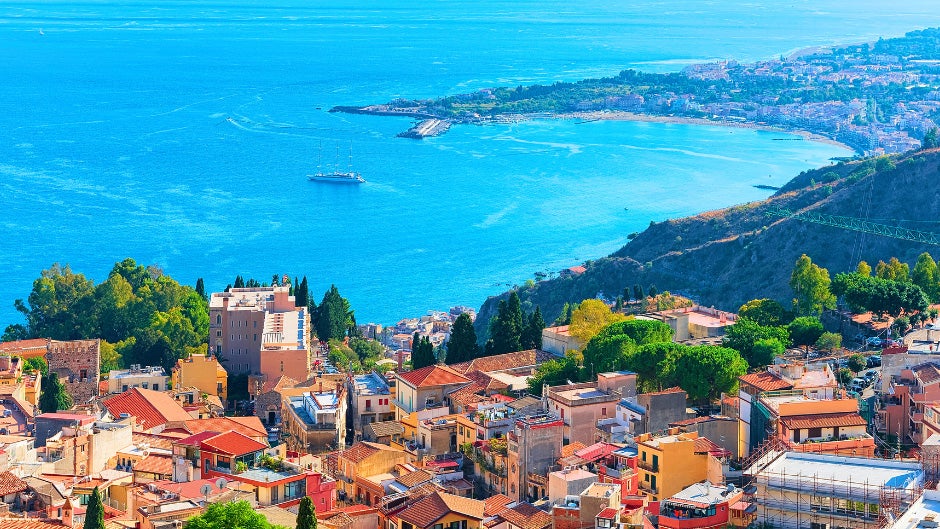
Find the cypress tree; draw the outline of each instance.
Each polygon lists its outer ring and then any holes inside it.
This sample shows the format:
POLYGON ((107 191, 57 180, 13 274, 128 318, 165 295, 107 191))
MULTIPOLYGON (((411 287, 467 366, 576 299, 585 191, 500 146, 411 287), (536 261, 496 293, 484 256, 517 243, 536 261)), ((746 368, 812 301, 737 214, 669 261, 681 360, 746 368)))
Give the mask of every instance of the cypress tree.
POLYGON ((245 283, 244 279, 241 275, 237 275, 234 282, 233 287, 234 288, 245 288, 245 283))
POLYGON ((325 293, 320 304, 315 311, 317 315, 315 328, 318 336, 321 341, 327 341, 331 339, 341 340, 345 337, 347 329, 347 303, 340 295, 335 285, 331 285, 330 289, 325 293))
POLYGON ((103 504, 98 487, 95 486, 92 493, 88 506, 87 506, 83 529, 105 529, 104 518, 103 504))
POLYGON ((318 522, 313 508, 311 499, 307 496, 301 499, 296 520, 296 529, 317 529, 318 522))
POLYGON ((541 349, 542 345, 542 332, 545 327, 545 323, 538 305, 532 315, 527 318, 525 328, 522 334, 521 341, 521 345, 523 350, 534 349, 541 349))
POLYGON ((634 284, 633 289, 633 298, 638 301, 644 299, 645 297, 643 289, 639 284, 634 284))
POLYGON ((196 282, 195 289, 196 293, 200 295, 204 300, 208 300, 207 294, 205 290, 204 282, 203 278, 199 277, 196 282))
POLYGON ((650 285, 649 290, 648 288, 649 296, 653 297, 657 297, 658 291, 655 285, 650 285))
POLYGON ((446 346, 446 361, 450 364, 469 361, 475 358, 479 355, 479 348, 477 344, 477 337, 474 329, 472 320, 468 314, 462 313, 457 317, 451 330, 450 338, 446 346))
POLYGON ((53 413, 57 411, 67 409, 72 406, 72 400, 55 372, 51 372, 43 377, 41 385, 41 394, 38 402, 40 410, 44 413, 53 413))

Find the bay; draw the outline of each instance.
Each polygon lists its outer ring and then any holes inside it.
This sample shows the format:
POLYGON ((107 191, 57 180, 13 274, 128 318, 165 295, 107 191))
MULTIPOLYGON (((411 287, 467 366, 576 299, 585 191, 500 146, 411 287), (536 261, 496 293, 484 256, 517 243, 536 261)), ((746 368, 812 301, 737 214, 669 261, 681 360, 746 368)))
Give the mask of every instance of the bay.
POLYGON ((123 257, 156 264, 184 283, 204 276, 209 290, 220 290, 238 274, 268 281, 272 274, 307 275, 316 294, 334 282, 351 301, 360 321, 385 322, 456 304, 474 305, 539 271, 553 271, 610 253, 650 222, 766 197, 754 184, 780 185, 798 172, 849 152, 833 145, 804 141, 772 141, 783 134, 745 129, 631 122, 534 121, 492 126, 456 126, 444 136, 419 142, 395 138, 409 120, 327 113, 333 105, 382 102, 395 97, 429 97, 489 87, 610 75, 629 67, 665 72, 714 58, 760 59, 807 46, 863 41, 940 23, 929 2, 835 2, 644 1, 622 2, 331 2, 329 6, 295 0, 244 2, 5 2, 0 5, 0 288, 0 323, 17 321, 12 300, 28 295, 33 278, 54 262, 66 263, 99 281, 123 257), (368 182, 355 187, 310 183, 305 175, 316 170, 317 158, 343 166, 351 149, 353 166, 368 182))

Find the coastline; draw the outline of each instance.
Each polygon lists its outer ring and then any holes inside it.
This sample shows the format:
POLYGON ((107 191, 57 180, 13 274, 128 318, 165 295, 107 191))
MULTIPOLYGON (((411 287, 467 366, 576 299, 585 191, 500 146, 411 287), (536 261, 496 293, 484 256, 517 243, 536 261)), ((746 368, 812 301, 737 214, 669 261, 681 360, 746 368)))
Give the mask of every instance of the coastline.
MULTIPOLYGON (((615 121, 630 121, 675 124, 700 125, 739 128, 791 134, 799 136, 807 140, 841 147, 858 154, 862 154, 856 149, 846 144, 820 134, 800 129, 790 129, 765 124, 749 122, 737 122, 678 116, 668 116, 644 114, 624 111, 587 111, 556 114, 550 119, 576 119, 586 121, 598 121, 602 120, 615 121)), ((526 119, 532 119, 537 116, 525 116, 526 119)))

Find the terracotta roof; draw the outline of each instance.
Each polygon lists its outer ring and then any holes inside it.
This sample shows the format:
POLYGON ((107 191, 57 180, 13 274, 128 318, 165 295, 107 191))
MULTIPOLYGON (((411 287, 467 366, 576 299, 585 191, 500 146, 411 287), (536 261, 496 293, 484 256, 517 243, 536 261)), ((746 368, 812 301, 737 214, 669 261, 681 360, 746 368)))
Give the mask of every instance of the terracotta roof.
POLYGON ((400 422, 391 420, 389 421, 382 421, 368 424, 363 428, 367 428, 371 429, 375 437, 381 437, 399 435, 404 432, 404 427, 400 422))
POLYGON ((9 354, 14 354, 25 359, 40 356, 44 356, 47 350, 50 340, 43 338, 37 339, 21 340, 17 341, 0 343, 0 353, 9 354))
MULTIPOLYGON (((329 528, 340 528, 351 527, 354 522, 353 518, 348 513, 340 511, 328 517, 322 518, 318 518, 318 527, 321 526, 329 528)), ((291 527, 296 521, 296 515, 293 522, 289 523, 282 523, 282 527, 291 527)))
POLYGON ((428 482, 433 478, 433 474, 424 470, 419 470, 400 476, 397 481, 408 488, 412 488, 422 483, 428 482))
POLYGON ((132 432, 132 441, 135 443, 147 443, 150 447, 171 450, 172 448, 173 441, 167 438, 140 432, 132 432))
POLYGON ((65 527, 60 520, 46 519, 41 519, 5 518, 0 518, 0 527, 7 529, 61 529, 65 527))
POLYGON ((507 496, 502 494, 497 494, 484 499, 484 514, 487 516, 494 516, 500 514, 508 508, 507 505, 513 502, 513 500, 507 496))
POLYGON ((822 428, 853 426, 863 426, 867 424, 865 420, 856 412, 844 412, 840 413, 832 413, 809 415, 785 416, 780 418, 781 423, 790 430, 797 429, 822 428))
POLYGON ((285 375, 280 375, 277 379, 266 381, 262 388, 262 393, 266 393, 273 390, 289 387, 296 386, 298 381, 285 375))
POLYGON ((285 527, 294 527, 297 522, 297 515, 283 508, 275 506, 269 506, 253 509, 257 512, 261 514, 270 524, 285 527))
POLYGON ((594 462, 608 456, 621 447, 619 446, 604 442, 599 442, 574 452, 575 455, 587 461, 594 462))
POLYGON ((486 400, 486 397, 477 393, 486 389, 475 381, 469 385, 462 388, 450 394, 449 396, 452 402, 466 407, 472 404, 486 400))
POLYGON ((119 417, 123 412, 135 417, 145 431, 172 421, 183 421, 191 419, 190 415, 168 394, 147 389, 137 388, 133 388, 120 394, 105 398, 103 404, 113 417, 119 417))
POLYGON ((0 472, 0 496, 4 496, 17 493, 22 492, 28 489, 28 484, 16 476, 9 472, 0 472))
POLYGON ((568 457, 574 455, 576 451, 577 451, 587 447, 582 443, 576 441, 562 447, 561 457, 568 457))
POLYGON ((911 368, 912 371, 923 383, 928 384, 940 380, 940 367, 933 363, 922 363, 911 368))
POLYGON ((478 370, 473 370, 463 374, 485 390, 491 392, 509 389, 509 387, 506 383, 496 379, 488 374, 478 370))
POLYGON ((358 463, 379 452, 384 450, 391 451, 398 451, 386 445, 375 443, 362 441, 358 442, 348 449, 343 451, 341 455, 342 458, 353 462, 358 463))
POLYGON ((523 529, 542 529, 552 526, 552 516, 545 512, 527 503, 520 503, 512 508, 504 511, 499 515, 513 526, 523 529))
POLYGON ((618 512, 617 510, 613 508, 607 507, 600 512, 596 517, 599 518, 609 519, 613 519, 617 518, 618 512))
POLYGON ((133 465, 133 471, 136 472, 154 474, 164 476, 168 476, 172 475, 172 460, 171 456, 165 455, 150 454, 133 465))
POLYGON ((684 393, 683 389, 677 386, 669 388, 660 391, 654 392, 644 393, 644 395, 659 395, 679 393, 684 393))
POLYGON ((694 448, 696 453, 708 453, 715 456, 723 456, 728 455, 731 453, 706 437, 699 437, 694 440, 694 448))
POLYGON ((767 371, 757 373, 747 374, 739 377, 740 381, 755 387, 763 391, 771 391, 789 389, 793 385, 774 374, 767 371))
POLYGON ((471 518, 483 520, 484 502, 441 492, 437 492, 419 500, 400 512, 398 516, 401 520, 411 523, 418 529, 426 528, 432 526, 436 521, 452 512, 458 513, 471 518))
POLYGON ((262 443, 255 440, 238 432, 230 431, 202 441, 200 446, 204 450, 209 450, 218 453, 223 453, 236 456, 242 455, 262 450, 268 447, 267 443, 262 443))
POLYGON ((259 418, 254 416, 248 417, 220 417, 200 419, 193 419, 187 415, 188 419, 184 421, 168 424, 162 435, 168 435, 176 431, 185 433, 177 437, 184 438, 200 433, 209 431, 220 432, 236 431, 248 437, 258 440, 267 439, 267 433, 259 418))
POLYGON ((455 384, 464 384, 472 382, 461 374, 446 366, 434 365, 404 373, 398 373, 397 377, 401 380, 416 388, 430 387, 455 384))
POLYGON ((484 373, 514 369, 532 366, 558 358, 550 353, 534 349, 528 350, 477 358, 471 361, 453 364, 448 367, 460 373, 466 374, 472 371, 480 371, 484 373))

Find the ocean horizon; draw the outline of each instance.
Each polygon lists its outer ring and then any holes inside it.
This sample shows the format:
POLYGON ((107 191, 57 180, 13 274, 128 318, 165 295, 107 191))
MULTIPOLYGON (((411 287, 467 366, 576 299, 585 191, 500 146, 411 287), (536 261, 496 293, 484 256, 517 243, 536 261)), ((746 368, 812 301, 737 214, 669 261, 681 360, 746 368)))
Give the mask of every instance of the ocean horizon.
POLYGON ((561 2, 480 1, 465 6, 446 2, 337 2, 318 7, 302 1, 152 2, 5 2, 0 8, 4 84, 0 85, 0 238, 0 325, 22 322, 12 303, 29 295, 33 279, 56 261, 101 282, 115 263, 127 257, 159 267, 188 285, 203 277, 209 291, 220 291, 238 275, 266 281, 273 275, 307 276, 316 300, 333 283, 352 304, 359 322, 389 323, 456 305, 480 306, 485 299, 542 272, 550 273, 610 254, 650 223, 764 198, 771 193, 754 185, 780 186, 800 172, 854 153, 829 142, 775 140, 793 135, 769 130, 637 121, 536 120, 483 126, 456 125, 444 135, 419 141, 394 137, 413 123, 409 119, 329 113, 330 107, 462 93, 486 87, 567 81, 615 74, 621 70, 676 71, 689 63, 725 59, 748 61, 777 57, 802 48, 873 40, 940 24, 940 15, 927 0, 889 6, 873 0, 854 2, 796 0, 785 7, 773 2, 705 2, 694 6, 677 0, 605 1, 582 6, 561 2), (320 166, 346 167, 351 150, 351 166, 367 180, 358 186, 311 182, 306 177, 320 166))

